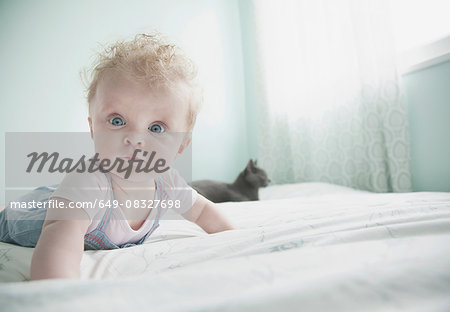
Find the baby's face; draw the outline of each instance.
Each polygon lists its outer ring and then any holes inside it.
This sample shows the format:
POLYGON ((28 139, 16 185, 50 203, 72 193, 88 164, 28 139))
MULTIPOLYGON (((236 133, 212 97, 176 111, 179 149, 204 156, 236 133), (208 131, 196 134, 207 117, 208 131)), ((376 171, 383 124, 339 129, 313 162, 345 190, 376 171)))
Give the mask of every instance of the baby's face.
MULTIPOLYGON (((108 159, 114 162, 116 158, 124 159, 124 166, 128 166, 128 161, 136 149, 143 150, 136 157, 144 159, 144 168, 152 152, 157 152, 150 167, 152 168, 157 159, 165 159, 165 164, 164 168, 170 166, 178 154, 182 152, 190 143, 190 135, 186 132, 188 127, 187 123, 188 109, 186 93, 181 88, 177 88, 176 92, 153 91, 141 83, 131 81, 116 73, 108 72, 98 84, 96 93, 91 103, 91 117, 88 118, 95 147, 100 159, 108 159), (142 155, 144 151, 148 152, 147 156, 142 155)), ((145 181, 155 177, 155 172, 148 173, 142 172, 137 174, 134 169, 128 179, 134 181, 145 181)), ((117 172, 116 167, 110 172, 124 178, 125 172, 117 172)))

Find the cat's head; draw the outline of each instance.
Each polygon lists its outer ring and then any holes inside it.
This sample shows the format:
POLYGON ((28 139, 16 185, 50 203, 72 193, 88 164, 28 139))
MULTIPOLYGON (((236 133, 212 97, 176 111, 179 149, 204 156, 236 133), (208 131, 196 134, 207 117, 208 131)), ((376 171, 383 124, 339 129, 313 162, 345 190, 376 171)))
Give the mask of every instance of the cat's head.
POLYGON ((251 158, 243 172, 244 174, 245 180, 249 182, 250 184, 259 188, 260 187, 266 187, 270 182, 270 180, 267 175, 265 171, 261 168, 257 166, 257 160, 253 161, 251 158))

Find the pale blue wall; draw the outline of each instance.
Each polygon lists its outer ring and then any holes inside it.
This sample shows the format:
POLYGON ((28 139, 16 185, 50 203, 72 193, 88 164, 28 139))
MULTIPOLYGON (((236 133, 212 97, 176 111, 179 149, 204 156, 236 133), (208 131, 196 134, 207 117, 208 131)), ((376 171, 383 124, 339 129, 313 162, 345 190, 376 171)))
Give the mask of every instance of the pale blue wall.
POLYGON ((414 191, 443 191, 450 192, 450 61, 418 71, 407 74, 403 76, 403 83, 406 93, 408 106, 411 146, 411 163, 412 185, 414 191))
POLYGON ((246 114, 246 127, 248 139, 248 152, 251 159, 258 158, 258 133, 259 111, 258 107, 259 103, 259 99, 258 95, 261 91, 257 82, 259 80, 257 76, 258 75, 256 55, 256 42, 254 34, 256 33, 252 1, 246 0, 240 0, 239 3, 240 21, 242 44, 242 53, 244 64, 245 86, 246 114))
MULTIPOLYGON (((4 133, 17 131, 48 131, 57 132, 88 131, 86 103, 79 74, 80 68, 90 64, 93 53, 98 47, 98 43, 105 43, 140 32, 147 32, 157 29, 188 52, 199 66, 200 77, 205 87, 205 104, 199 116, 193 135, 193 179, 205 178, 232 181, 246 164, 248 158, 243 65, 238 0, 160 0, 156 1, 142 0, 125 1, 111 0, 62 1, 57 0, 2 0, 0 4, 0 120, 0 172, 4 178, 4 133)), ((0 205, 4 204, 4 182, 3 177, 0 181, 0 205)))

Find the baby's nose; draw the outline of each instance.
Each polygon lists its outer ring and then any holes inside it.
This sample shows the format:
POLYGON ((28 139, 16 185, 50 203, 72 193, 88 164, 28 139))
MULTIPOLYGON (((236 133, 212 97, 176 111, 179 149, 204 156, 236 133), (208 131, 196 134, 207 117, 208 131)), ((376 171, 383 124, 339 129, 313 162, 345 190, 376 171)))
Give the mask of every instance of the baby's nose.
POLYGON ((138 147, 143 147, 145 144, 143 137, 140 134, 136 133, 130 133, 126 135, 124 139, 124 144, 126 145, 130 145, 138 147))

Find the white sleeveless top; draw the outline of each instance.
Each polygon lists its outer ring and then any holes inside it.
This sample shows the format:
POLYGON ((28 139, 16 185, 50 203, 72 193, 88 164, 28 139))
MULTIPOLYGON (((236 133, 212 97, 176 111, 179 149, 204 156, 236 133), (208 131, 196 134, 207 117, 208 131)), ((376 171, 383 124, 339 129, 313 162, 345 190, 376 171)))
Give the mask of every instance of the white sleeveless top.
MULTIPOLYGON (((74 171, 67 174, 59 186, 51 196, 63 198, 76 203, 84 203, 80 205, 89 216, 91 222, 86 233, 88 233, 95 229, 101 220, 108 207, 104 206, 100 208, 102 204, 111 203, 112 191, 106 174, 98 171, 91 173, 88 172, 78 173, 74 171)), ((178 214, 183 214, 191 209, 198 196, 197 192, 188 185, 175 169, 171 168, 158 176, 162 188, 156 192, 161 198, 156 195, 156 199, 161 200, 160 204, 162 208, 160 218, 170 209, 178 214), (168 208, 171 202, 173 207, 168 208)), ((119 206, 112 210, 111 218, 105 232, 109 239, 118 246, 127 243, 136 243, 149 231, 152 226, 157 213, 156 202, 147 201, 144 205, 152 207, 151 211, 146 220, 138 230, 133 230, 127 221, 122 211, 125 207, 120 208, 119 206)), ((128 203, 133 205, 133 200, 128 203)))

